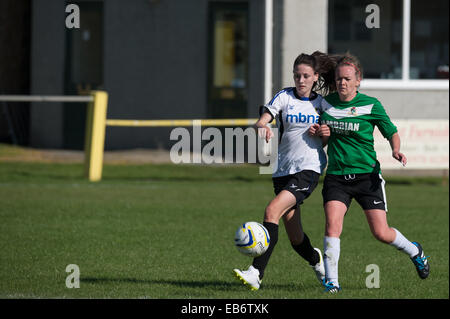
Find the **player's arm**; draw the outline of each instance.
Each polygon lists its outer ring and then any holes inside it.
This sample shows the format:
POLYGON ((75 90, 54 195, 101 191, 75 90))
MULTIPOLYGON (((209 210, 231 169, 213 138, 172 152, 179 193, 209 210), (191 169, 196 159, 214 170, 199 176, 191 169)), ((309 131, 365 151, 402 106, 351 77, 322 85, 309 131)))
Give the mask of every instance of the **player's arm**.
POLYGON ((322 142, 322 146, 325 147, 328 143, 329 137, 330 139, 331 132, 329 126, 325 124, 321 124, 320 126, 319 133, 320 138, 321 136, 322 142))
POLYGON ((279 112, 282 106, 286 104, 285 103, 282 93, 286 90, 283 90, 278 93, 275 96, 268 104, 261 106, 259 110, 260 117, 254 126, 255 127, 260 138, 264 138, 268 144, 270 139, 275 135, 268 124, 273 121, 279 112))
POLYGON ((330 130, 329 126, 325 124, 314 124, 310 126, 309 130, 309 134, 310 136, 314 136, 321 137, 323 146, 324 148, 327 144, 331 133, 330 130))
POLYGON ((267 112, 264 112, 260 117, 258 121, 256 122, 254 126, 258 133, 259 137, 264 138, 265 138, 266 142, 270 142, 269 141, 274 135, 274 134, 271 129, 268 125, 273 119, 273 115, 267 112))
POLYGON ((389 142, 392 150, 392 156, 397 160, 404 166, 406 165, 407 161, 407 159, 405 155, 404 154, 400 152, 400 145, 401 143, 399 134, 396 132, 389 138, 389 142))
POLYGON ((407 162, 407 158, 404 154, 400 152, 400 147, 401 143, 399 134, 396 127, 390 119, 381 103, 377 100, 372 111, 372 116, 374 117, 375 123, 378 128, 384 137, 388 139, 392 150, 392 156, 397 160, 404 166, 405 166, 407 162))

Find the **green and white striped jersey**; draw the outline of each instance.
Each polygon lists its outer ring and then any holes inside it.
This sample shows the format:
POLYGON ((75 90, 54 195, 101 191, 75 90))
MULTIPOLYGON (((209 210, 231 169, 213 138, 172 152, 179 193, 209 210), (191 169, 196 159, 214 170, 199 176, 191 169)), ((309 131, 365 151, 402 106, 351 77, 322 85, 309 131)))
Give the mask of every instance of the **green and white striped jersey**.
POLYGON ((328 163, 327 174, 333 174, 340 175, 364 173, 380 172, 380 165, 376 157, 376 153, 374 149, 374 141, 373 134, 374 128, 376 125, 384 137, 388 139, 397 132, 397 128, 391 121, 380 102, 375 98, 357 92, 356 96, 353 100, 346 102, 340 101, 338 93, 334 93, 329 95, 322 100, 321 107, 321 123, 329 125, 331 132, 327 150, 328 158, 328 163))

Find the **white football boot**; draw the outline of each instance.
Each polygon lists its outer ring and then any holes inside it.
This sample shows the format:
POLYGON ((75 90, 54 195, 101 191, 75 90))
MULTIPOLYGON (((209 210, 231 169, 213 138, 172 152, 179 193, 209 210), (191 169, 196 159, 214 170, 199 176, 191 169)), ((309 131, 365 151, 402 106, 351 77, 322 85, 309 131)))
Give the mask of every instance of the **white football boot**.
POLYGON ((259 270, 250 265, 248 269, 249 270, 246 270, 242 271, 238 269, 234 269, 233 272, 237 278, 238 278, 247 286, 252 290, 258 290, 262 281, 259 278, 259 270))
POLYGON ((322 255, 320 249, 316 248, 314 248, 318 253, 320 258, 318 263, 316 265, 312 266, 311 266, 315 273, 320 283, 321 284, 322 284, 325 278, 325 269, 323 260, 322 255))

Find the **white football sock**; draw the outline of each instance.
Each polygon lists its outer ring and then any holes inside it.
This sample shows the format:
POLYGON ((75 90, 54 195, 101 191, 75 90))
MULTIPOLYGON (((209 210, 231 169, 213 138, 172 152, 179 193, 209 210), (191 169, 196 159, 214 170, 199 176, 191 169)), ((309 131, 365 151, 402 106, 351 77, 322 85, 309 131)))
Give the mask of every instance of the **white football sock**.
POLYGON ((323 257, 326 276, 326 280, 332 282, 339 287, 338 278, 338 264, 340 253, 340 239, 335 237, 330 237, 324 236, 324 253, 323 257))
POLYGON ((411 258, 415 256, 419 253, 418 247, 416 246, 401 234, 397 229, 393 228, 396 233, 396 236, 394 240, 390 245, 391 245, 404 252, 410 256, 411 258))

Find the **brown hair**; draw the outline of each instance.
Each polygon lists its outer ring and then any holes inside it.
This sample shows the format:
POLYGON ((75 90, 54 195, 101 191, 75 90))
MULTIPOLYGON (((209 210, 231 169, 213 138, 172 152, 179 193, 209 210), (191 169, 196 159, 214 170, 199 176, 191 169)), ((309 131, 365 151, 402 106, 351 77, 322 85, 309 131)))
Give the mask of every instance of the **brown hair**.
POLYGON ((304 64, 310 66, 314 71, 314 72, 319 74, 319 78, 317 82, 314 83, 312 89, 323 95, 326 95, 335 91, 336 91, 335 78, 334 80, 335 69, 337 68, 336 59, 326 54, 319 51, 315 51, 310 55, 302 53, 295 60, 293 66, 294 70, 297 65, 304 64))

